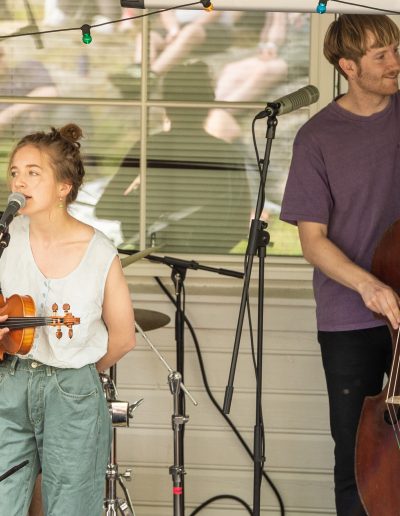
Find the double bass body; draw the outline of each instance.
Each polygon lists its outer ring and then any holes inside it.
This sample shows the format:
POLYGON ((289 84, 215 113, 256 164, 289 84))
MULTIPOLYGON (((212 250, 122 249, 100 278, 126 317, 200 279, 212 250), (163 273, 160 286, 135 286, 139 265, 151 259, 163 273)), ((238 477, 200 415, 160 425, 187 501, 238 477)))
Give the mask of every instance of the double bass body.
MULTIPOLYGON (((368 516, 400 516, 400 491, 399 487, 400 475, 400 402, 399 373, 400 369, 399 344, 399 331, 395 331, 387 322, 392 338, 393 356, 392 365, 387 384, 379 395, 365 398, 357 433, 355 466, 357 484, 361 499, 368 516)), ((384 234, 376 249, 373 259, 371 271, 376 277, 400 294, 400 221, 396 221, 384 234)))

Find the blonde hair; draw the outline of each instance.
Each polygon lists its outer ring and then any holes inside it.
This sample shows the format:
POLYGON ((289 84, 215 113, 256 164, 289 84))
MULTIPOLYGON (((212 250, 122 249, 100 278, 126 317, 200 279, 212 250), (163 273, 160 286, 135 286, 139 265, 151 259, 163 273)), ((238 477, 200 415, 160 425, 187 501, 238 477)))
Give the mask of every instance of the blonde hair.
POLYGON ((74 123, 70 123, 57 130, 53 127, 49 133, 41 131, 24 136, 16 145, 11 153, 9 161, 9 168, 16 152, 24 146, 31 145, 37 148, 48 156, 50 164, 54 171, 57 181, 70 184, 72 188, 66 198, 66 203, 68 204, 74 201, 77 197, 80 186, 82 185, 85 172, 80 151, 80 145, 79 141, 83 136, 81 128, 74 123))
POLYGON ((340 67, 339 60, 342 58, 353 60, 358 65, 362 57, 366 54, 371 35, 374 39, 373 48, 377 48, 399 43, 400 37, 400 31, 396 24, 388 17, 384 15, 365 15, 357 14, 355 15, 340 15, 329 27, 324 40, 324 54, 326 58, 331 64, 335 66, 336 70, 346 78, 347 76, 340 67))

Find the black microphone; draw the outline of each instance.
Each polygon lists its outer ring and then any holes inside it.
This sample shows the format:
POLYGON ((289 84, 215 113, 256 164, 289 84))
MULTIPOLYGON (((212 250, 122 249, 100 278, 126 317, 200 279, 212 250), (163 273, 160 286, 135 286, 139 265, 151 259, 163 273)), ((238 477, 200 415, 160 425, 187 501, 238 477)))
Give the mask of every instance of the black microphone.
POLYGON ((44 45, 40 34, 39 33, 39 29, 35 19, 30 5, 28 0, 24 0, 25 6, 26 11, 28 16, 30 25, 29 26, 29 32, 33 32, 32 37, 34 38, 35 46, 38 49, 43 49, 44 45))
POLYGON ((319 91, 314 85, 309 85, 280 98, 271 103, 268 103, 265 109, 256 115, 256 119, 264 118, 273 114, 278 115, 286 114, 314 103, 319 99, 319 91))
POLYGON ((12 221, 18 210, 24 207, 26 203, 25 196, 20 193, 16 192, 9 195, 8 200, 8 204, 0 219, 0 236, 2 237, 7 230, 9 225, 12 221))

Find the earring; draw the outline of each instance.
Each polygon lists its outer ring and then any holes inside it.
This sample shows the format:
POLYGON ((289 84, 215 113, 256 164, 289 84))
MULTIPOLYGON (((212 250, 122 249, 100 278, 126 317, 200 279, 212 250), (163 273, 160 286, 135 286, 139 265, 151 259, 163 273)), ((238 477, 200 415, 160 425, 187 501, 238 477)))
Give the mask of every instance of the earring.
POLYGON ((59 202, 58 206, 59 208, 63 208, 64 206, 62 197, 59 197, 59 202))

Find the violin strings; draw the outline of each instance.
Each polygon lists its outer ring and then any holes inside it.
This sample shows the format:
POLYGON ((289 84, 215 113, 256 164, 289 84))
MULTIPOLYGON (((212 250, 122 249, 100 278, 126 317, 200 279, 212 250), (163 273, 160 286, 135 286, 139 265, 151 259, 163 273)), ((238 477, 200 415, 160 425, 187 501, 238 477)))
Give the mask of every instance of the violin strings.
POLYGON ((38 326, 45 325, 58 324, 63 324, 65 318, 61 317, 57 317, 54 319, 50 317, 11 317, 5 321, 0 324, 0 328, 21 329, 25 327, 38 326))

